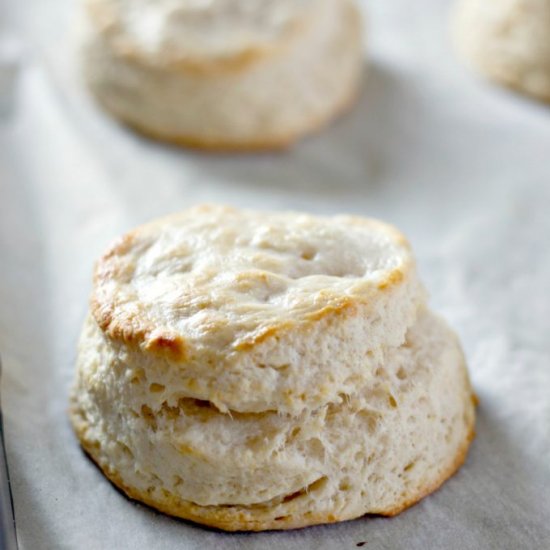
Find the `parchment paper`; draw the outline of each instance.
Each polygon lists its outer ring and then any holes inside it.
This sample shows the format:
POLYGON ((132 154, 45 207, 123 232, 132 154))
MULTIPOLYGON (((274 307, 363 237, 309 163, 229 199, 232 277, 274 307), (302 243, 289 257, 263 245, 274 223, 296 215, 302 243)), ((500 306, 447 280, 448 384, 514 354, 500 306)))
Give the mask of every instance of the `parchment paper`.
POLYGON ((69 27, 76 3, 68 0, 15 0, 2 6, 0 28, 4 49, 0 151, 0 347, 4 364, 2 390, 19 538, 23 550, 184 549, 346 549, 366 540, 367 549, 481 548, 510 549, 550 548, 550 109, 479 80, 456 61, 448 37, 449 2, 438 0, 372 0, 363 4, 369 15, 370 70, 359 102, 346 118, 286 153, 232 157, 186 152, 142 139, 117 125, 96 108, 78 82, 69 27), (442 489, 395 519, 372 518, 285 533, 223 534, 167 517, 131 502, 115 490, 80 451, 66 417, 68 389, 73 375, 76 341, 86 309, 93 261, 113 237, 139 223, 202 201, 220 201, 242 206, 303 209, 316 213, 348 212, 379 217, 396 224, 411 238, 433 307, 444 315, 461 335, 480 402, 476 438, 465 466, 442 489), (19 75, 12 103, 7 74, 13 56, 19 60, 19 75))

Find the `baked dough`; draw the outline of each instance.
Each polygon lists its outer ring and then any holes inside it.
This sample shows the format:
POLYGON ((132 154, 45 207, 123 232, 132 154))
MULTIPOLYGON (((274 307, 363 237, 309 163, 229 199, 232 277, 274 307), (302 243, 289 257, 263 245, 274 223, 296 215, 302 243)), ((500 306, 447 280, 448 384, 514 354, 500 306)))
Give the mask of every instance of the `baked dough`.
POLYGON ((469 61, 472 66, 493 80, 539 99, 550 102, 550 0, 504 0, 494 1, 472 0, 461 0, 457 7, 454 17, 454 29, 455 39, 459 52, 469 61))
POLYGON ((218 149, 259 149, 285 146, 300 136, 317 128, 351 103, 356 93, 363 66, 360 15, 351 0, 267 0, 260 2, 241 0, 86 0, 83 58, 85 76, 91 90, 105 108, 124 122, 153 137, 195 147, 218 149))
POLYGON ((418 282, 409 245, 397 230, 378 221, 346 216, 327 218, 298 214, 247 211, 204 205, 138 228, 117 241, 97 263, 90 311, 80 341, 76 382, 72 395, 71 418, 81 444, 107 476, 130 496, 171 514, 227 530, 284 529, 353 518, 368 513, 394 515, 440 485, 463 462, 474 428, 474 404, 462 353, 453 332, 425 307, 425 292, 418 282))
POLYGON ((177 371, 167 368, 159 372, 157 382, 170 390, 169 404, 175 404, 180 394, 212 402, 221 411, 257 412, 276 410, 295 414, 334 399, 338 394, 351 392, 365 374, 365 369, 379 363, 384 348, 400 345, 424 298, 409 246, 402 235, 384 223, 353 217, 321 218, 305 215, 243 211, 225 207, 202 206, 153 222, 123 236, 101 258, 96 267, 91 307, 95 320, 114 345, 122 346, 135 370, 158 370, 159 365, 179 364, 177 371))

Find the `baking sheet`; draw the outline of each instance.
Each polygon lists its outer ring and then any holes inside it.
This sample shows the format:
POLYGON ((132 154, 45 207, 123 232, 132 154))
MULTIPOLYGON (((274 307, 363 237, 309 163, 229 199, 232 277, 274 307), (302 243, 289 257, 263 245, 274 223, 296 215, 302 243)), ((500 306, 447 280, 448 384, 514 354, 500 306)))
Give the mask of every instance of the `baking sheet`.
POLYGON ((68 0, 31 0, 0 4, 1 113, 0 124, 0 349, 4 365, 2 393, 19 538, 22 549, 261 549, 352 548, 364 540, 368 549, 550 548, 550 109, 478 80, 455 60, 448 37, 449 2, 438 0, 394 0, 362 2, 369 16, 370 67, 361 98, 349 115, 287 153, 231 157, 186 152, 139 138, 117 125, 95 107, 78 82, 69 28, 76 6, 68 0), (348 212, 379 217, 397 224, 411 238, 433 307, 444 315, 461 335, 480 402, 476 438, 465 466, 442 489, 394 519, 369 517, 346 523, 283 533, 225 534, 166 517, 122 497, 81 453, 66 418, 67 396, 73 373, 76 341, 86 309, 93 260, 115 235, 151 218, 203 201, 227 202, 238 206, 303 209, 316 213, 348 212), (19 77, 12 102, 7 76, 9 59, 19 59, 19 77))

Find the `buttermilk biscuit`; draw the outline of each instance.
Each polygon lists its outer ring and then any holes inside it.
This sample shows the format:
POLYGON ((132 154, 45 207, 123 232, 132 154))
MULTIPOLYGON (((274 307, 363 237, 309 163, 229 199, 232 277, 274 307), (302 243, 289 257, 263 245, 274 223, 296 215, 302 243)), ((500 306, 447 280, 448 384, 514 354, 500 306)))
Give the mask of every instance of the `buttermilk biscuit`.
POLYGON ((302 135, 318 127, 348 105, 355 96, 362 67, 361 18, 352 0, 269 0, 261 2, 242 0, 212 0, 205 2, 190 0, 86 0, 86 11, 83 54, 85 76, 91 90, 103 106, 122 121, 151 136, 189 146, 219 149, 253 149, 285 146, 302 135))
POLYGON ((472 0, 461 0, 454 15, 454 32, 457 49, 472 66, 491 79, 539 99, 550 102, 550 0, 504 0, 494 1, 472 0))
POLYGON ((395 229, 379 222, 351 217, 320 218, 304 215, 243 211, 222 207, 204 205, 141 227, 118 240, 97 263, 91 310, 99 329, 125 357, 136 376, 155 371, 155 382, 166 388, 162 396, 172 406, 183 395, 211 402, 221 411, 258 412, 274 410, 296 414, 335 399, 339 394, 351 392, 382 359, 385 348, 400 345, 424 298, 408 243, 395 229))
POLYGON ((460 347, 453 333, 425 307, 425 294, 417 278, 409 245, 397 230, 378 221, 346 216, 324 218, 292 213, 263 213, 205 205, 136 229, 116 242, 97 264, 90 311, 80 340, 77 379, 72 395, 71 417, 80 442, 108 477, 129 495, 170 514, 229 530, 284 529, 353 518, 368 513, 393 515, 439 486, 463 461, 473 433, 474 414, 471 390, 460 347))

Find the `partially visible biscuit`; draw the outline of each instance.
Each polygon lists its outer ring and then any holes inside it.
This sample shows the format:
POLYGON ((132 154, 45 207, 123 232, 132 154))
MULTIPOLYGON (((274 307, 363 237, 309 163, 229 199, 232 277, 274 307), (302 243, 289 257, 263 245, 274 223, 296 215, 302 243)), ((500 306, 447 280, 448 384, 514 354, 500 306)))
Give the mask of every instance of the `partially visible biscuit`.
POLYGON ((503 0, 488 2, 481 0, 460 0, 453 15, 454 37, 458 51, 476 70, 497 82, 544 101, 550 102, 550 0, 503 0))
POLYGON ((188 146, 213 149, 257 149, 283 147, 305 134, 316 129, 350 104, 356 94, 363 68, 360 14, 351 0, 283 0, 253 3, 242 0, 216 0, 206 3, 139 0, 87 0, 82 55, 86 80, 93 94, 108 111, 129 125, 150 136, 188 146))

